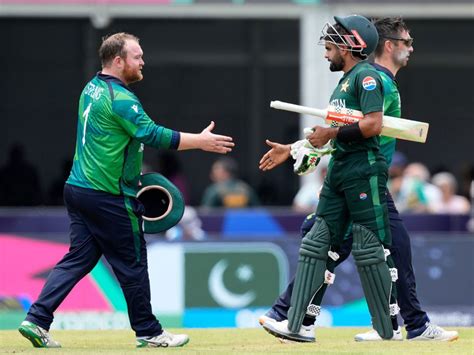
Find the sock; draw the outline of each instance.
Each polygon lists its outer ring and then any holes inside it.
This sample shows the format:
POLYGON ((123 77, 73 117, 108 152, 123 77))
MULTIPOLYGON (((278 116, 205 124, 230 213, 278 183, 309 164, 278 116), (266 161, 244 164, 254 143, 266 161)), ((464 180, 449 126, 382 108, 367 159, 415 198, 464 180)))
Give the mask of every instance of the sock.
POLYGON ((306 315, 305 316, 303 320, 303 323, 301 323, 305 326, 309 326, 314 324, 316 320, 316 318, 312 316, 306 315))
POLYGON ((398 323, 397 316, 391 316, 391 319, 393 330, 397 330, 399 326, 398 323))

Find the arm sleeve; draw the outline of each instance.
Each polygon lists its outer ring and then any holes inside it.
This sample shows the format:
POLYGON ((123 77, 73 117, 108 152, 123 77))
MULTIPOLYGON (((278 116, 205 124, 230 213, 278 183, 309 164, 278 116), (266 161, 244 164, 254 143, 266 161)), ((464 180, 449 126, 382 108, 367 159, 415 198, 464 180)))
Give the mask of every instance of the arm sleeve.
POLYGON ((384 103, 383 86, 382 81, 379 74, 375 71, 366 70, 359 73, 357 79, 356 89, 358 94, 361 110, 365 114, 376 112, 383 112, 384 108, 384 103))
POLYGON ((118 122, 129 135, 144 144, 156 148, 177 149, 180 142, 180 132, 155 124, 145 112, 139 100, 130 96, 119 98, 118 96, 113 102, 112 109, 118 122))
POLYGON ((400 97, 398 91, 394 90, 390 90, 389 92, 385 92, 384 97, 384 115, 395 117, 401 117, 401 108, 400 97))

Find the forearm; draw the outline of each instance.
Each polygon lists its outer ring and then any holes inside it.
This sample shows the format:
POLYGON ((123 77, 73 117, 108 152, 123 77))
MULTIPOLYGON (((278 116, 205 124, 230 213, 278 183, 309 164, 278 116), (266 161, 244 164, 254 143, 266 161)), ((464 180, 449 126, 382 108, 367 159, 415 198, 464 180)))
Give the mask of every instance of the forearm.
POLYGON ((373 112, 368 114, 364 115, 364 118, 359 121, 359 126, 361 131, 364 138, 369 138, 375 136, 380 135, 382 130, 383 114, 382 112, 373 112))
POLYGON ((341 141, 347 143, 357 141, 375 136, 380 135, 382 128, 382 122, 383 116, 381 112, 376 112, 365 115, 364 114, 364 118, 355 123, 346 126, 338 127, 337 138, 341 141))
POLYGON ((202 149, 202 140, 199 134, 180 132, 180 142, 178 147, 178 151, 179 150, 202 149))

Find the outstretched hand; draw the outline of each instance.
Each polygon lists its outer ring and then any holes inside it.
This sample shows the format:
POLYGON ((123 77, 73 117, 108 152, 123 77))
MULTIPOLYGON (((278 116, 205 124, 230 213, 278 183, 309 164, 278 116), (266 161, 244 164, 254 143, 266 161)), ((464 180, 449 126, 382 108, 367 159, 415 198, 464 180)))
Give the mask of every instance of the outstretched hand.
POLYGON ((285 145, 275 142, 269 141, 271 140, 266 140, 266 144, 272 148, 263 155, 259 162, 259 170, 266 171, 271 170, 286 161, 290 157, 290 153, 291 145, 289 144, 285 145))
POLYGON ((215 125, 214 121, 210 121, 212 122, 199 134, 200 148, 205 151, 218 153, 225 154, 231 151, 234 145, 232 137, 221 135, 216 134, 212 133, 213 128, 214 130, 215 125))

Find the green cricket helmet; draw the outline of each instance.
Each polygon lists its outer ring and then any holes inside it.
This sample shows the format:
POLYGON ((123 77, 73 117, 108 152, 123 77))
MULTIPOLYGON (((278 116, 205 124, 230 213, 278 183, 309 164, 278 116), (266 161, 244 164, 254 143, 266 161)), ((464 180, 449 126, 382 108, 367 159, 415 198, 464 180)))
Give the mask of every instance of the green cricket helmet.
POLYGON ((365 17, 358 15, 351 15, 345 17, 335 16, 334 18, 337 24, 338 24, 344 29, 346 33, 341 33, 332 25, 328 23, 323 27, 321 41, 327 41, 334 44, 340 48, 342 47, 351 51, 360 53, 363 57, 367 58, 376 48, 378 43, 379 38, 377 30, 373 23, 365 17))
POLYGON ((181 193, 177 187, 162 175, 157 173, 148 173, 141 176, 140 181, 141 185, 136 197, 144 206, 145 212, 142 217, 143 221, 143 232, 152 234, 166 231, 178 223, 181 219, 184 212, 185 204, 181 193))

